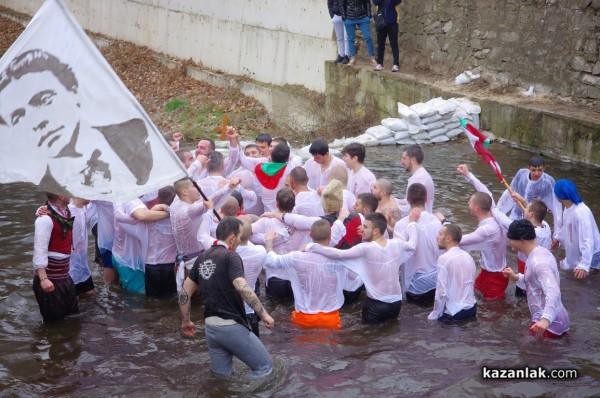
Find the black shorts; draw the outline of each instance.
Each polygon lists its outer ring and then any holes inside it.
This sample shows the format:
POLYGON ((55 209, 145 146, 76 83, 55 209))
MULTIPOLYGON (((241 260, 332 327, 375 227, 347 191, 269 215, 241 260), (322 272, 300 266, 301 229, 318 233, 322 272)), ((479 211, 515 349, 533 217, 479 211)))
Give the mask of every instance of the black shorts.
POLYGON ((421 294, 417 294, 409 292, 406 292, 406 298, 408 302, 416 304, 420 306, 426 307, 433 306, 435 299, 435 289, 431 290, 421 294))
POLYGON ((387 303, 366 297, 362 309, 362 322, 366 324, 374 324, 383 322, 389 319, 397 319, 401 308, 402 302, 401 300, 391 303, 387 303))
POLYGON ((71 278, 51 280, 54 285, 54 290, 49 293, 44 292, 41 287, 40 278, 36 275, 33 281, 33 289, 44 323, 51 323, 60 321, 70 314, 78 313, 78 303, 75 286, 71 278))
POLYGON ((173 263, 165 263, 161 264, 145 264, 145 288, 146 296, 154 298, 171 297, 175 295, 177 291, 176 283, 175 264, 173 263))
POLYGON ((88 279, 75 285, 77 295, 85 293, 94 289, 94 285, 91 275, 88 279))
POLYGON ((290 281, 282 279, 276 277, 272 277, 268 279, 266 286, 266 295, 269 297, 282 300, 287 299, 293 300, 293 292, 290 281))

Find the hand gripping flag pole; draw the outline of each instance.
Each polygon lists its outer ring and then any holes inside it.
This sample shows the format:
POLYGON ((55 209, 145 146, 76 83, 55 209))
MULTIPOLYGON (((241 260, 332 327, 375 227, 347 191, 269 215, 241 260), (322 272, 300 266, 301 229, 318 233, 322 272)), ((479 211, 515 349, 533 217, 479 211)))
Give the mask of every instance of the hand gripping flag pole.
MULTIPOLYGON (((499 165, 496 160, 487 148, 490 140, 474 126, 466 121, 465 119, 459 118, 460 122, 466 134, 473 149, 478 153, 485 163, 486 163, 493 169, 501 183, 503 183, 506 188, 512 195, 514 192, 503 176, 499 165)), ((525 206, 519 201, 515 201, 525 213, 525 206)))

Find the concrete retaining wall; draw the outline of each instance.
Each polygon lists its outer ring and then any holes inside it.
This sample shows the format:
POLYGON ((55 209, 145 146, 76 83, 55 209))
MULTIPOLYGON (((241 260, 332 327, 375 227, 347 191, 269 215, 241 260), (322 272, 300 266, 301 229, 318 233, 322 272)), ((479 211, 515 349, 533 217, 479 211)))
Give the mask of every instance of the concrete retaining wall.
MULTIPOLYGON (((251 0, 222 0, 218 1, 198 0, 64 0, 65 4, 85 29, 114 38, 132 42, 181 59, 191 59, 209 68, 240 76, 247 76, 260 82, 282 85, 287 84, 298 84, 320 92, 325 91, 324 72, 324 61, 335 57, 336 52, 332 34, 333 30, 325 0, 251 0)), ((0 0, 0 5, 32 16, 42 4, 43 0, 0 0)))

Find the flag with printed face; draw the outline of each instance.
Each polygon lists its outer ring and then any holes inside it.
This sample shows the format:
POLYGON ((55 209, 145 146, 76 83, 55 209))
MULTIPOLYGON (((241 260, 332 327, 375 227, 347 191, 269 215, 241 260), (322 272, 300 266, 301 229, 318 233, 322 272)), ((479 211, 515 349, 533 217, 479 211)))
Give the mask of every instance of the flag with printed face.
POLYGON ((499 165, 487 148, 490 140, 474 126, 461 117, 460 122, 473 148, 480 156, 495 172, 500 182, 505 181, 499 165))
POLYGON ((47 0, 20 36, 0 59, 0 134, 3 138, 0 150, 0 183, 29 182, 40 186, 43 190, 75 197, 113 201, 125 201, 159 189, 187 176, 185 169, 142 107, 125 86, 93 43, 60 0, 47 0))

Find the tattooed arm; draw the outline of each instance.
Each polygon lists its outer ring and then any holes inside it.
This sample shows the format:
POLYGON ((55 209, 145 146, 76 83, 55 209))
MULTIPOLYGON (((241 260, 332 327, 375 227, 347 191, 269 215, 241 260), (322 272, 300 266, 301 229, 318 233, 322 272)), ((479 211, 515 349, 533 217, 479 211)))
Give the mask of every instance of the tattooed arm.
POLYGON ((254 291, 248 284, 244 277, 239 277, 233 280, 233 284, 236 290, 241 296, 244 301, 249 305, 262 320, 267 328, 271 328, 274 324, 274 320, 267 312, 262 305, 259 299, 256 295, 254 291))
POLYGON ((191 306, 190 299, 193 294, 197 288, 197 284, 189 278, 185 279, 181 292, 179 294, 179 302, 182 318, 181 330, 184 335, 188 337, 193 337, 196 331, 195 324, 191 322, 191 306))

